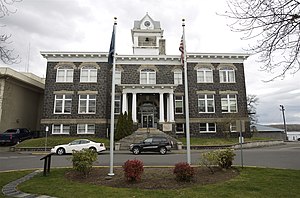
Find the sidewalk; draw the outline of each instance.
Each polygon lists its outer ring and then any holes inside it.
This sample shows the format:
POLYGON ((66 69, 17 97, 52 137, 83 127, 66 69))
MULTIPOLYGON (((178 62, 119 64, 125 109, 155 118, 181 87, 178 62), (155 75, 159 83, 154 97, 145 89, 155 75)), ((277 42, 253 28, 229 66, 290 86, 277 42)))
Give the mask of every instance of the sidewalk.
POLYGON ((17 186, 22 183, 30 179, 39 173, 43 171, 41 170, 37 170, 21 178, 11 182, 7 184, 2 188, 2 192, 4 195, 5 196, 10 197, 27 198, 55 198, 53 197, 52 197, 44 195, 39 195, 24 193, 22 192, 17 190, 17 186))

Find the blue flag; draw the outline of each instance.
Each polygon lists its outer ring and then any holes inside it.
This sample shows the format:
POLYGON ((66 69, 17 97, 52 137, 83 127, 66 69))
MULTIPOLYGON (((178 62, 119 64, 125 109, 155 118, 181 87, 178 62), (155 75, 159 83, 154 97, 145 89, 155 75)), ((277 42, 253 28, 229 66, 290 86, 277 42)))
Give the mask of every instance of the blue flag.
POLYGON ((112 34, 110 47, 109 52, 108 58, 108 62, 111 66, 113 63, 113 59, 115 48, 115 28, 113 28, 113 30, 112 34))

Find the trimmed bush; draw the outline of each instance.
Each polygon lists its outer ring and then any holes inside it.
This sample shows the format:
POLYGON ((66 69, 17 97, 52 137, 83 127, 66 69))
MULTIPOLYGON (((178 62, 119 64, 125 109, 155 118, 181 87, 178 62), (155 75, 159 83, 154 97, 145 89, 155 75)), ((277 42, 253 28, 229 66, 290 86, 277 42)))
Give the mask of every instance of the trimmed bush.
POLYGON ((235 154, 233 151, 233 149, 220 149, 222 150, 209 151, 211 152, 203 153, 201 156, 201 164, 204 165, 209 168, 212 173, 214 173, 212 166, 217 165, 222 168, 228 169, 229 168, 232 166, 232 163, 234 159, 235 154))
POLYGON ((142 161, 135 159, 133 160, 128 160, 124 163, 123 167, 124 173, 124 175, 127 181, 133 182, 140 181, 144 170, 144 166, 142 161))
POLYGON ((73 169, 81 173, 85 176, 87 177, 90 172, 92 168, 92 164, 97 160, 97 154, 95 151, 88 149, 84 149, 80 151, 73 151, 73 156, 72 160, 73 164, 73 169))
POLYGON ((180 162, 180 163, 175 164, 175 169, 174 167, 173 173, 175 174, 176 178, 176 180, 181 181, 183 181, 187 182, 191 181, 194 176, 195 172, 193 167, 191 167, 188 163, 184 162, 180 162))
POLYGON ((212 151, 210 152, 202 153, 201 156, 201 162, 200 164, 205 166, 212 172, 210 173, 214 173, 213 166, 217 166, 218 164, 218 153, 216 151, 212 151))
POLYGON ((232 166, 232 163, 234 159, 235 153, 234 154, 233 149, 223 149, 218 151, 218 165, 222 168, 228 169, 229 168, 232 166))

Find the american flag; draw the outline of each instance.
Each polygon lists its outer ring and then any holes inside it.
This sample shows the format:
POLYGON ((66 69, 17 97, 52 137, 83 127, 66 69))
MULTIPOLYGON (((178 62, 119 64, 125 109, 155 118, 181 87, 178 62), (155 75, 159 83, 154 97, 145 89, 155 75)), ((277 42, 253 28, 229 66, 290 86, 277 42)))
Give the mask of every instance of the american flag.
POLYGON ((183 35, 182 35, 180 44, 179 49, 179 50, 181 53, 181 61, 183 65, 184 63, 184 46, 183 39, 183 35))

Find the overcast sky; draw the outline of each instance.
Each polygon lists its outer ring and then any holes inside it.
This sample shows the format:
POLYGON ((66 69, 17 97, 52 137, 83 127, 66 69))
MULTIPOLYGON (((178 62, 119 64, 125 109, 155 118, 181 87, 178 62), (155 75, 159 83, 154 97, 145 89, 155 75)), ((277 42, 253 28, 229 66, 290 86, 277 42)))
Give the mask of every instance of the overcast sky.
MULTIPOLYGON (((256 41, 242 41, 240 33, 231 32, 227 25, 231 23, 230 20, 217 14, 226 12, 226 0, 220 0, 124 0, 24 0, 9 7, 13 12, 16 8, 16 13, 0 19, 0 25, 1 33, 11 34, 11 42, 10 47, 15 49, 15 53, 20 55, 22 61, 18 64, 9 66, 16 70, 31 72, 45 78, 46 66, 46 60, 40 55, 40 51, 72 51, 95 52, 107 52, 109 48, 114 17, 118 17, 118 21, 116 41, 116 53, 121 54, 132 54, 132 47, 131 32, 134 20, 141 20, 147 12, 155 20, 161 22, 161 27, 164 31, 164 37, 166 41, 166 51, 168 55, 179 55, 178 47, 182 33, 181 19, 186 18, 186 38, 187 52, 213 53, 244 52, 248 44, 256 41)), ((247 94, 255 94, 259 99, 258 111, 259 123, 282 123, 282 114, 279 107, 280 103, 285 106, 286 119, 288 124, 295 123, 300 123, 300 71, 295 75, 290 75, 272 82, 264 83, 263 80, 269 80, 274 74, 266 73, 260 70, 260 65, 256 62, 257 57, 251 56, 245 62, 245 70, 247 94)), ((1 67, 5 65, 0 63, 1 67)))

